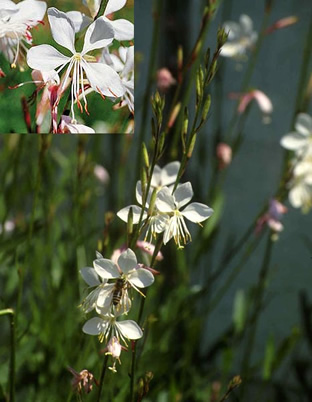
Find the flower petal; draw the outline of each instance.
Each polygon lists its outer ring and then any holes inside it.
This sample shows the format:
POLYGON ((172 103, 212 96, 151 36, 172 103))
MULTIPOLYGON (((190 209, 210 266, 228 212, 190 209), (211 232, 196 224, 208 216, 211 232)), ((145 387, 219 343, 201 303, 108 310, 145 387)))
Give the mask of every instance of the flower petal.
POLYGON ((130 21, 123 19, 116 19, 118 20, 110 21, 110 23, 112 26, 114 31, 115 39, 119 41, 132 40, 134 36, 134 25, 130 21))
POLYGON ((98 335, 101 333, 105 333, 107 330, 109 326, 109 322, 108 320, 104 320, 98 317, 93 317, 85 323, 82 329, 83 332, 90 335, 98 335))
POLYGON ((286 135, 281 139, 280 144, 286 149, 295 151, 298 150, 307 145, 307 140, 306 136, 301 133, 293 132, 286 135))
POLYGON ((140 288, 144 288, 150 286, 154 281, 154 277, 152 273, 146 269, 142 268, 138 268, 129 274, 128 279, 129 282, 135 286, 140 288))
POLYGON ((253 30, 253 22, 249 16, 245 14, 242 14, 239 19, 240 25, 241 28, 243 33, 249 35, 247 34, 251 34, 253 30))
POLYGON ((90 267, 85 267, 80 270, 80 273, 85 282, 90 286, 97 286, 101 284, 101 283, 96 272, 94 268, 90 267))
POLYGON ((105 17, 100 17, 93 22, 88 28, 86 32, 84 40, 84 45, 81 54, 83 55, 95 49, 99 49, 107 47, 114 39, 114 30, 109 20, 104 18, 105 17))
POLYGON ((300 113, 297 117, 295 123, 295 129, 301 134, 305 136, 307 136, 312 135, 312 119, 309 115, 304 113, 300 113))
POLYGON ((64 13, 53 7, 48 9, 48 17, 51 28, 52 35, 54 40, 60 45, 70 50, 74 54, 76 53, 75 46, 75 28, 73 23, 69 17, 64 13))
POLYGON ((41 45, 30 48, 27 53, 27 62, 29 66, 33 69, 44 71, 49 71, 54 69, 61 65, 69 62, 70 58, 64 55, 59 52, 53 47, 49 45, 41 45))
POLYGON ((74 26, 75 32, 76 33, 80 32, 81 31, 89 25, 93 20, 89 17, 85 15, 85 14, 78 11, 68 11, 70 12, 66 12, 67 17, 71 20, 74 26))
POLYGON ((211 208, 204 204, 194 202, 196 203, 192 203, 189 205, 181 212, 184 217, 191 221, 195 223, 201 222, 207 219, 212 215, 214 211, 211 208))
POLYGON ((143 333, 141 329, 135 321, 131 320, 127 320, 123 321, 119 321, 115 323, 116 326, 122 335, 124 337, 128 339, 133 340, 141 338, 143 335, 143 333))
POLYGON ((175 208, 175 205, 174 198, 171 193, 171 192, 168 187, 163 187, 157 194, 156 202, 156 206, 159 211, 161 212, 168 213, 172 212, 175 208))
POLYGON ((84 60, 82 60, 82 66, 85 71, 88 80, 93 89, 98 92, 105 96, 113 97, 119 97, 123 95, 125 91, 120 78, 118 74, 110 67, 102 63, 88 63, 84 60))
POLYGON ((180 162, 178 161, 174 161, 165 165, 161 171, 161 185, 163 186, 167 186, 174 183, 177 177, 180 166, 180 162))
POLYGON ((30 0, 25 0, 17 3, 18 9, 18 13, 14 14, 13 19, 12 17, 11 21, 23 20, 25 24, 26 20, 29 26, 32 27, 36 25, 43 20, 46 10, 47 6, 44 1, 30 0))
POLYGON ((93 263, 95 270, 99 276, 105 279, 119 278, 120 274, 118 268, 111 260, 106 259, 102 258, 104 259, 97 259, 93 261, 93 263))
POLYGON ((115 284, 114 283, 111 283, 107 284, 100 290, 97 301, 97 306, 98 306, 103 309, 104 308, 106 307, 108 309, 107 312, 108 312, 111 305, 113 294, 115 292, 113 292, 115 284))
MULTIPOLYGON (((131 207, 132 208, 133 216, 133 224, 137 224, 139 221, 140 216, 142 208, 136 205, 132 205, 125 207, 117 212, 117 216, 122 220, 125 222, 128 222, 129 211, 131 207)), ((143 217, 143 219, 146 219, 146 212, 144 212, 143 217)))
POLYGON ((186 182, 177 186, 177 189, 175 190, 173 195, 178 208, 179 209, 185 205, 192 199, 193 195, 193 191, 192 186, 190 182, 186 182))
POLYGON ((127 0, 109 0, 104 13, 105 16, 113 13, 119 10, 125 6, 127 0))
POLYGON ((134 269, 137 265, 137 259, 135 253, 129 248, 123 252, 118 259, 118 264, 121 270, 124 274, 128 274, 128 272, 134 269))

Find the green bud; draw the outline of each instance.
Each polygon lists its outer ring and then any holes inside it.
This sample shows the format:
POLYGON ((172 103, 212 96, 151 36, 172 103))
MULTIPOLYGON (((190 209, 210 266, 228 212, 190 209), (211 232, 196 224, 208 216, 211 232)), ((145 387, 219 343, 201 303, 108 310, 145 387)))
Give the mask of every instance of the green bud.
POLYGON ((154 210, 157 194, 157 190, 158 189, 154 188, 151 198, 148 211, 148 215, 152 215, 154 210))
POLYGON ((127 230, 128 236, 132 234, 133 232, 133 211, 132 207, 130 207, 128 215, 127 226, 127 230))
POLYGON ((188 159, 190 159, 192 155, 195 145, 197 136, 197 133, 194 133, 191 140, 190 146, 188 150, 188 154, 187 155, 188 159))
POLYGON ((166 134, 165 132, 162 132, 159 139, 159 143, 158 154, 159 156, 162 152, 164 147, 165 142, 166 134))
POLYGON ((183 47, 180 45, 179 44, 177 55, 177 64, 178 70, 182 70, 183 66, 183 47))
POLYGON ((145 144, 143 141, 142 146, 142 154, 144 163, 146 168, 149 168, 149 158, 147 149, 145 144))
POLYGON ((211 97, 209 93, 205 101, 202 112, 202 121, 205 121, 207 118, 208 113, 210 109, 211 101, 211 97))

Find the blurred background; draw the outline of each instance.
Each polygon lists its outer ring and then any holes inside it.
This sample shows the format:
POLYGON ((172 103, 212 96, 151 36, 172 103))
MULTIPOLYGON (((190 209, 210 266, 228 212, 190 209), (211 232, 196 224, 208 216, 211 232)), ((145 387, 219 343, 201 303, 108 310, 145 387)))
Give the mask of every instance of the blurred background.
MULTIPOLYGON (((312 9, 309 1, 258 2, 225 0, 221 2, 207 29, 203 48, 216 49, 217 28, 225 21, 237 21, 243 12, 252 18, 255 30, 259 32, 264 23, 269 26, 284 17, 298 16, 298 23, 265 36, 255 58, 252 51, 244 62, 219 57, 217 74, 209 90, 213 98, 208 121, 199 134, 194 152, 182 181, 191 181, 194 191, 194 201, 206 203, 216 211, 201 229, 190 224, 193 242, 180 251, 171 243, 162 249, 165 258, 155 266, 161 273, 149 291, 144 314, 144 340, 139 342, 136 378, 137 400, 162 402, 181 401, 260 401, 311 401, 312 365, 311 218, 285 201, 288 211, 283 220, 284 230, 270 247, 271 235, 266 227, 257 237, 255 230, 257 219, 277 192, 284 160, 284 152, 279 143, 281 137, 292 130, 294 117, 299 110, 312 114, 310 105, 296 102, 300 87, 307 88, 311 71, 312 31, 312 9), (269 124, 255 103, 251 104, 235 133, 239 138, 232 164, 216 177, 216 144, 225 139, 238 103, 228 97, 229 93, 239 93, 248 73, 248 88, 258 88, 272 100, 273 110, 269 124), (250 63, 254 63, 251 75, 250 63)), ((121 208, 135 202, 135 186, 141 168, 139 154, 143 140, 152 151, 150 120, 151 116, 150 97, 156 86, 157 70, 166 66, 177 80, 177 46, 182 45, 186 61, 199 33, 205 2, 197 0, 180 2, 167 0, 151 1, 135 0, 136 76, 136 130, 134 136, 28 136, 12 135, 0 137, 1 168, 0 221, 2 225, 0 244, 0 308, 16 308, 16 400, 37 401, 96 401, 96 394, 77 396, 72 392, 68 365, 76 370, 89 369, 98 379, 104 352, 96 337, 83 335, 81 329, 86 318, 77 307, 87 291, 77 271, 91 265, 97 249, 107 258, 126 241, 125 226, 114 214, 121 208)), ((128 375, 132 358, 129 352, 123 352, 117 374, 107 373, 102 401, 128 401, 128 375)), ((10 329, 8 317, 0 317, 0 400, 8 400, 8 384, 10 329)), ((167 145, 160 166, 181 157, 178 119, 166 137, 167 145)), ((187 80, 179 97, 189 107, 190 120, 194 114, 195 86, 193 82, 188 93, 187 80)), ((166 120, 176 88, 174 84, 166 93, 166 120)), ((131 318, 136 319, 138 302, 135 298, 131 318)))

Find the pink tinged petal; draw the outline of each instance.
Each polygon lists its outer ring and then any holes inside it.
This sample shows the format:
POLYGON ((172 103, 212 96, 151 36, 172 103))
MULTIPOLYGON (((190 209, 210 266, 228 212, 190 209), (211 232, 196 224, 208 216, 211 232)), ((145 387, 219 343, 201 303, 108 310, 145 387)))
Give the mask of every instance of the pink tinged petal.
POLYGON ((134 271, 130 273, 128 277, 128 281, 135 286, 140 288, 144 288, 150 286, 154 281, 154 277, 152 273, 146 269, 142 268, 139 268, 134 271))
POLYGON ((273 231, 277 232, 281 232, 283 230, 283 226, 282 223, 277 220, 271 219, 270 218, 267 222, 268 225, 273 231))
POLYGON ((88 63, 84 60, 82 60, 82 66, 86 74, 88 80, 93 89, 98 92, 105 96, 113 97, 119 97, 123 95, 125 91, 124 87, 118 74, 110 67, 104 64, 100 63, 88 63))
POLYGON ((127 0, 109 0, 106 8, 104 14, 105 16, 115 12, 119 10, 125 6, 127 0))
POLYGON ((123 19, 116 19, 118 20, 110 21, 110 22, 113 28, 115 37, 116 40, 121 41, 132 40, 134 36, 134 25, 130 21, 123 19))
MULTIPOLYGON (((140 221, 139 220, 142 208, 135 205, 131 205, 124 208, 117 212, 117 216, 122 220, 125 222, 128 222, 128 220, 130 208, 132 208, 133 216, 133 223, 136 224, 140 221)), ((144 211, 143 219, 146 219, 147 214, 144 211)))
POLYGON ((80 273, 85 282, 91 287, 100 285, 101 283, 96 272, 94 268, 90 267, 85 267, 87 268, 82 268, 80 271, 80 273))
POLYGON ((182 184, 178 186, 174 193, 174 198, 178 208, 179 209, 185 205, 191 200, 193 196, 193 192, 191 183, 187 182, 182 184))
POLYGON ((213 210, 211 208, 204 204, 194 202, 196 203, 192 203, 185 208, 181 213, 184 217, 191 221, 195 223, 201 222, 207 219, 213 214, 213 210))
POLYGON ((298 150, 307 145, 307 140, 306 136, 300 133, 294 132, 282 137, 282 138, 280 142, 281 146, 285 148, 286 149, 295 151, 298 150))
POLYGON ((98 306, 103 309, 104 307, 110 308, 112 300, 113 294, 113 292, 115 285, 114 283, 110 283, 112 284, 107 284, 100 290, 97 301, 97 306, 98 306))
POLYGON ((41 45, 30 48, 27 53, 27 62, 29 66, 33 69, 41 70, 46 72, 54 69, 64 64, 67 64, 70 60, 70 58, 62 54, 53 47, 49 45, 41 45))
POLYGON ((96 271, 99 276, 105 279, 119 278, 120 274, 118 268, 112 261, 102 258, 104 259, 98 259, 94 260, 93 264, 96 271))
POLYGON ((106 333, 109 327, 109 322, 100 318, 96 317, 94 317, 87 321, 84 325, 82 329, 83 332, 90 335, 98 335, 101 333, 106 333))
POLYGON ((131 340, 135 340, 140 338, 144 335, 141 329, 136 322, 135 322, 131 320, 126 320, 124 321, 119 321, 115 323, 115 325, 118 329, 122 335, 124 337, 131 340))
POLYGON ((52 35, 54 40, 60 45, 70 50, 74 54, 76 53, 75 46, 75 28, 73 23, 69 17, 65 13, 60 11, 55 8, 48 8, 48 17, 51 28, 52 35))
POLYGON ((109 20, 104 19, 104 17, 100 17, 93 22, 88 28, 85 35, 84 44, 81 54, 83 55, 95 49, 100 49, 106 47, 113 41, 114 37, 114 31, 112 26, 109 20))
POLYGON ((93 20, 89 17, 82 13, 78 11, 70 11, 66 13, 67 17, 72 21, 76 33, 81 31, 89 25, 93 20))
POLYGON ((161 212, 168 213, 172 212, 175 208, 175 205, 174 198, 171 193, 171 192, 168 187, 164 187, 158 192, 156 201, 156 205, 157 209, 161 212))
POLYGON ((161 172, 161 185, 163 186, 167 186, 174 183, 177 177, 178 172, 180 167, 180 162, 176 161, 175 162, 167 163, 169 164, 165 165, 161 172))
POLYGON ((123 273, 127 274, 137 266, 137 259, 135 253, 129 248, 123 252, 118 259, 118 264, 120 268, 123 273))
POLYGON ((312 119, 310 115, 303 113, 301 113, 297 116, 295 124, 295 129, 301 134, 305 136, 307 136, 312 135, 312 119))
POLYGON ((87 126, 80 124, 68 123, 64 125, 66 126, 66 127, 70 134, 79 134, 83 133, 88 134, 95 134, 95 130, 87 126))
POLYGON ((251 101, 253 98, 252 93, 247 93, 243 95, 239 103, 238 109, 238 113, 244 113, 248 105, 251 101))
POLYGON ((252 92, 252 93, 258 104, 261 111, 268 114, 272 113, 273 109, 273 106, 271 101, 268 97, 268 96, 263 93, 262 91, 256 90, 252 92))

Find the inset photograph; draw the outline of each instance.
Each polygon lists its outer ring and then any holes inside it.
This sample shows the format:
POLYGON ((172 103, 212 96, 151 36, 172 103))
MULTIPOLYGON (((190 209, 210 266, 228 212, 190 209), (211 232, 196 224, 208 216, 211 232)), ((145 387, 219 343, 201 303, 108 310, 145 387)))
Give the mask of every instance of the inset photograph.
POLYGON ((26 0, 20 1, 0 0, 0 133, 76 134, 83 133, 114 134, 133 133, 134 122, 134 0, 114 0, 52 1, 26 0))

